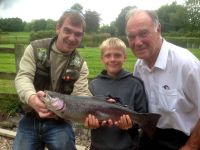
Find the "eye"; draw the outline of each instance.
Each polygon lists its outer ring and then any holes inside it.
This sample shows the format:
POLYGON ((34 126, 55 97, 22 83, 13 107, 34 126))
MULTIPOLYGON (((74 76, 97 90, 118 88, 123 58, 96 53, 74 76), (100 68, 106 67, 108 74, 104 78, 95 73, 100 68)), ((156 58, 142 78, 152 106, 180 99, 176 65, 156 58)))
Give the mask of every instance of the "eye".
POLYGON ((73 34, 77 37, 82 37, 83 35, 83 33, 81 32, 76 32, 73 34))
POLYGON ((64 33, 69 34, 73 33, 72 32, 69 28, 65 28, 63 29, 64 33))
POLYGON ((147 30, 143 30, 145 31, 141 31, 138 35, 140 36, 138 37, 144 38, 148 36, 149 32, 147 30))
POLYGON ((133 40, 134 40, 136 36, 133 34, 128 34, 127 37, 128 39, 133 40))

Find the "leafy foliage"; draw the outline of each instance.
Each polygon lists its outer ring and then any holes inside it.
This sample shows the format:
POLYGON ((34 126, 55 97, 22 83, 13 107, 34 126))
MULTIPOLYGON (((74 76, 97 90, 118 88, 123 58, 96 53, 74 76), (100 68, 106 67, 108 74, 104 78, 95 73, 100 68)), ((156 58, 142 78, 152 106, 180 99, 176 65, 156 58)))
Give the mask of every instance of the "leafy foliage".
POLYGON ((187 30, 188 25, 187 16, 187 11, 185 7, 181 5, 177 5, 177 4, 178 3, 174 2, 170 5, 165 5, 161 7, 157 10, 157 12, 161 25, 162 31, 165 32, 179 31, 183 31, 187 30))
POLYGON ((186 6, 188 14, 188 20, 191 26, 191 30, 196 30, 196 31, 200 30, 200 1, 198 0, 187 0, 186 2, 186 6))
POLYGON ((18 18, 7 18, 3 19, 4 18, 0 19, 0 30, 3 31, 9 32, 18 31, 16 32, 23 31, 24 29, 24 21, 23 23, 22 19, 18 18))
POLYGON ((125 20, 126 14, 127 14, 129 10, 136 8, 136 6, 128 6, 124 8, 123 8, 117 18, 115 22, 117 30, 118 35, 125 35, 125 20))
POLYGON ((86 29, 86 32, 97 32, 100 25, 100 19, 99 15, 100 16, 96 11, 91 11, 89 10, 85 12, 86 29))

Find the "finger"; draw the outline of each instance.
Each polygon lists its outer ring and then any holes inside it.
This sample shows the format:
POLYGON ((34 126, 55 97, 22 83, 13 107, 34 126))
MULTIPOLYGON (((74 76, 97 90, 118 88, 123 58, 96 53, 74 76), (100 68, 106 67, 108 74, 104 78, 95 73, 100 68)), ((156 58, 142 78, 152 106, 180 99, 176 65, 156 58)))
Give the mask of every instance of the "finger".
POLYGON ((113 99, 111 98, 107 100, 107 102, 111 103, 115 103, 117 102, 113 99))
POLYGON ((129 127, 130 129, 133 125, 133 123, 129 116, 130 115, 126 115, 127 125, 128 123, 129 127))
POLYGON ((109 127, 113 126, 113 122, 110 118, 107 122, 109 127))
POLYGON ((53 113, 52 112, 42 113, 44 112, 40 112, 38 113, 40 118, 47 118, 51 117, 53 113))
POLYGON ((44 113, 52 112, 48 109, 44 108, 43 108, 39 108, 38 111, 44 113))
POLYGON ((90 115, 89 118, 89 127, 93 128, 94 129, 98 128, 99 126, 99 122, 97 118, 93 115, 90 115))
POLYGON ((107 122, 108 121, 103 120, 101 123, 101 126, 106 126, 107 122))
POLYGON ((44 97, 46 94, 42 91, 38 91, 36 94, 39 98, 42 97, 44 97))

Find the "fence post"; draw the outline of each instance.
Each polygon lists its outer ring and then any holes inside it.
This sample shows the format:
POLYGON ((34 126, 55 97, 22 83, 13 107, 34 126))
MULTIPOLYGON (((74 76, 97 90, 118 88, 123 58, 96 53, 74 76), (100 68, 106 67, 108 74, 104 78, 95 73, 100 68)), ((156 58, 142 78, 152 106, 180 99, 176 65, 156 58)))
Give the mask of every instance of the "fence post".
POLYGON ((15 57, 16 69, 16 74, 18 72, 19 68, 19 63, 23 54, 25 49, 25 45, 23 44, 15 44, 15 51, 14 49, 15 53, 15 57))

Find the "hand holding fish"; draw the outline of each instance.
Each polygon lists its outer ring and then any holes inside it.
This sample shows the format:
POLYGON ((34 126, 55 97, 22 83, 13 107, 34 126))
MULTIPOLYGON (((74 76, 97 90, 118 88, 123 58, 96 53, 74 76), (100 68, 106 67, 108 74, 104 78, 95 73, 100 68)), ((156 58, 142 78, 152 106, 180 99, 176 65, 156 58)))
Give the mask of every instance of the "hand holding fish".
POLYGON ((101 126, 106 126, 111 127, 113 125, 113 121, 110 119, 109 118, 106 122, 106 120, 102 121, 100 121, 93 115, 90 114, 86 117, 85 122, 84 124, 86 128, 92 129, 96 129, 100 127, 101 126))
POLYGON ((133 122, 130 117, 129 115, 122 115, 120 118, 120 120, 115 122, 114 124, 116 124, 114 125, 121 129, 123 130, 127 130, 133 127, 133 122))
POLYGON ((28 99, 28 104, 37 112, 40 118, 53 118, 56 116, 46 107, 45 103, 41 100, 42 99, 40 98, 45 96, 45 93, 42 91, 40 91, 35 94, 30 96, 29 101, 28 99))
MULTIPOLYGON (((106 126, 110 127, 114 125, 123 130, 127 130, 133 126, 132 120, 130 119, 129 115, 125 115, 121 116, 119 121, 117 121, 113 122, 111 119, 102 121, 100 123, 99 120, 93 115, 89 114, 85 121, 85 127, 92 129, 96 129, 100 127, 101 126, 106 126)), ((112 103, 116 103, 115 99, 114 99, 111 98, 107 100, 107 102, 112 103)))
POLYGON ((84 124, 86 128, 92 129, 96 129, 100 127, 100 124, 97 118, 93 115, 89 114, 87 118, 85 119, 85 123, 84 124))

